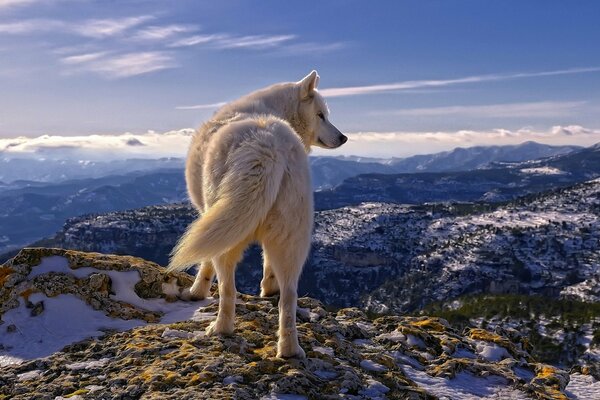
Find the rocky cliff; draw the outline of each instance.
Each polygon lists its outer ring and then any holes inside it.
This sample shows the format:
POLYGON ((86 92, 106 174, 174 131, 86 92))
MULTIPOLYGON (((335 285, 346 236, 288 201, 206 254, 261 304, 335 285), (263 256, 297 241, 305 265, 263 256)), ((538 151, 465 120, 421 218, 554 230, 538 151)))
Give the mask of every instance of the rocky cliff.
POLYGON ((282 360, 275 357, 277 313, 276 299, 239 295, 235 335, 228 337, 206 337, 204 330, 215 315, 216 305, 212 298, 201 302, 185 302, 185 288, 191 284, 191 278, 185 274, 170 274, 157 265, 138 258, 105 255, 54 249, 26 249, 0 268, 0 399, 128 399, 132 398, 267 399, 426 399, 430 398, 473 399, 487 398, 524 399, 599 398, 600 384, 585 368, 568 372, 536 362, 529 353, 529 344, 515 332, 500 334, 478 329, 459 331, 440 318, 390 315, 370 317, 355 307, 330 311, 315 299, 299 299, 299 337, 308 358, 300 360, 282 360))

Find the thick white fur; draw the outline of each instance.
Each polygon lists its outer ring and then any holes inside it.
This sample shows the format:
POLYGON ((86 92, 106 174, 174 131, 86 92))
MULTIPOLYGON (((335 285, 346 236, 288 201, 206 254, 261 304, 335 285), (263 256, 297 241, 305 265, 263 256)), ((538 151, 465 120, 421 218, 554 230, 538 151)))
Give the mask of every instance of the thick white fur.
POLYGON ((278 357, 305 356, 297 340, 296 320, 297 286, 299 277, 309 251, 313 219, 313 206, 308 157, 311 144, 327 148, 337 148, 347 140, 327 119, 328 110, 317 90, 318 74, 314 71, 299 82, 278 84, 250 94, 223 107, 199 129, 192 141, 186 165, 186 180, 189 197, 203 215, 189 226, 173 251, 169 269, 180 270, 201 262, 200 270, 190 291, 192 298, 207 298, 216 271, 219 287, 219 310, 217 318, 207 329, 207 334, 229 334, 233 332, 235 312, 235 268, 248 244, 255 241, 262 245, 264 261, 260 295, 267 296, 280 292, 278 357))

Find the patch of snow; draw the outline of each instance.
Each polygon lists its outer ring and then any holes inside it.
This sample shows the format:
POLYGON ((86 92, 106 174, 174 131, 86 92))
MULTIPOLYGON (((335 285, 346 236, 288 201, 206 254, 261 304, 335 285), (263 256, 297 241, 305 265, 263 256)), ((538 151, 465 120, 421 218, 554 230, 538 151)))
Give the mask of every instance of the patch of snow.
POLYGON ((454 378, 450 379, 439 377, 433 377, 422 371, 419 371, 407 365, 400 365, 406 376, 428 392, 442 399, 476 400, 483 399, 495 399, 512 400, 531 399, 527 394, 509 386, 504 378, 494 375, 483 377, 476 376, 468 372, 460 372, 454 378))
POLYGON ((398 351, 394 351, 390 354, 397 360, 395 361, 399 362, 403 364, 407 364, 413 368, 415 368, 419 370, 423 370, 424 368, 419 361, 413 358, 398 351))
POLYGON ((371 324, 359 322, 356 322, 355 325, 360 328, 367 331, 370 331, 374 329, 374 326, 371 324))
POLYGON ((85 361, 72 363, 65 366, 67 369, 75 371, 95 369, 103 367, 110 361, 110 358, 102 358, 98 360, 85 361))
POLYGON ((103 386, 95 385, 90 385, 85 387, 89 392, 87 393, 90 394, 103 389, 105 388, 103 386))
POLYGON ((103 330, 127 330, 146 323, 141 320, 122 320, 109 317, 102 312, 94 309, 76 296, 69 294, 63 294, 50 298, 40 293, 36 293, 30 296, 30 301, 35 302, 44 301, 44 311, 36 317, 31 317, 31 312, 22 301, 19 307, 7 311, 3 316, 3 320, 8 324, 14 324, 17 329, 13 332, 8 332, 4 329, 0 331, 0 341, 6 349, 0 352, 0 366, 16 363, 29 359, 44 357, 60 350, 67 345, 87 338, 100 336, 104 334, 103 330))
POLYGON ((313 348, 313 352, 314 351, 334 357, 334 349, 329 347, 321 346, 314 346, 313 348))
POLYGON ((392 332, 381 334, 376 337, 376 339, 381 340, 385 339, 394 342, 405 342, 406 340, 406 336, 402 333, 399 331, 392 331, 392 332))
POLYGON ((17 379, 19 382, 24 381, 37 379, 42 376, 43 372, 42 370, 34 370, 23 373, 17 375, 17 379))
POLYGON ((369 371, 378 372, 384 372, 388 370, 388 368, 383 365, 382 365, 371 360, 363 360, 360 362, 360 366, 364 369, 369 371))
POLYGON ((479 355, 488 361, 496 362, 506 358, 511 358, 511 356, 505 348, 494 343, 482 341, 479 341, 476 346, 477 352, 479 355))
POLYGON ((64 257, 60 256, 50 256, 42 258, 40 264, 32 268, 29 278, 31 279, 37 276, 45 274, 52 272, 69 273, 76 275, 77 270, 70 269, 68 260, 64 257))
POLYGON ((167 328, 163 332, 161 336, 163 338, 172 338, 191 339, 202 338, 206 333, 201 331, 196 331, 192 332, 174 329, 167 328))
MULTIPOLYGON (((29 276, 30 279, 34 277, 52 272, 71 274, 79 278, 85 278, 94 273, 98 273, 107 275, 111 278, 112 288, 115 293, 110 296, 111 299, 124 302, 145 310, 165 313, 165 315, 161 320, 162 323, 170 323, 190 319, 199 307, 205 307, 215 301, 211 298, 197 302, 168 302, 163 299, 146 299, 140 298, 134 290, 135 286, 140 280, 140 275, 137 270, 125 271, 103 270, 90 267, 83 267, 75 269, 70 269, 67 258, 60 256, 43 257, 39 265, 33 268, 29 276)), ((163 284, 163 289, 167 290, 166 294, 179 293, 179 287, 175 288, 173 283, 169 284, 163 284)))
POLYGON ((414 346, 424 349, 422 348, 426 348, 426 346, 424 342, 419 338, 411 334, 406 335, 407 338, 406 341, 409 346, 414 346))
POLYGON ((368 387, 358 392, 368 398, 374 400, 385 399, 386 397, 385 395, 390 389, 382 383, 371 378, 368 378, 367 381, 368 387))
POLYGON ((578 373, 570 374, 570 381, 566 388, 565 392, 570 399, 579 400, 600 399, 600 381, 596 380, 591 375, 583 375, 578 373))
POLYGON ((567 173, 555 167, 543 166, 545 167, 539 167, 525 168, 520 170, 521 173, 539 175, 563 175, 567 173))

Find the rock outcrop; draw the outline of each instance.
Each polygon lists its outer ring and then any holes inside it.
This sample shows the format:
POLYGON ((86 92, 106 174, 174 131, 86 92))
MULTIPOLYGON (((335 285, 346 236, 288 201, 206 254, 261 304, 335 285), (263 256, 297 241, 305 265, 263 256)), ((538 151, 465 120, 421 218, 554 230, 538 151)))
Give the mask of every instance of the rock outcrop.
POLYGON ((368 316, 356 307, 332 311, 316 300, 304 297, 299 300, 298 322, 299 338, 308 358, 287 360, 276 358, 277 298, 262 298, 240 294, 237 306, 236 330, 233 336, 209 337, 203 332, 218 309, 214 300, 193 303, 180 300, 193 279, 185 274, 170 274, 157 265, 135 257, 113 256, 56 249, 25 249, 15 258, 0 267, 0 398, 29 399, 131 399, 135 398, 262 399, 412 399, 447 398, 455 399, 512 398, 558 399, 582 395, 599 384, 583 371, 574 374, 534 361, 528 351, 528 344, 517 336, 503 336, 480 329, 457 331, 441 318, 397 316, 368 316))

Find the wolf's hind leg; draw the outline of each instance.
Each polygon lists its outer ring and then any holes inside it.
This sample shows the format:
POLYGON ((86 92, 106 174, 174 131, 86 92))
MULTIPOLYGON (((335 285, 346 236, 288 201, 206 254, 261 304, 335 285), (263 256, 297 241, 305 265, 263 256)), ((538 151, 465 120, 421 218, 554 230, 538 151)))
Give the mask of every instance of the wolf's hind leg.
POLYGON ((190 300, 202 300, 210 296, 210 289, 215 276, 215 272, 214 267, 211 261, 207 261, 202 263, 193 284, 189 290, 190 300))
POLYGON ((237 246, 226 253, 218 257, 213 260, 217 276, 219 293, 219 305, 218 314, 216 320, 212 322, 206 330, 207 335, 222 334, 232 334, 234 329, 236 292, 235 279, 235 270, 238 263, 241 259, 247 243, 244 243, 237 246))
POLYGON ((263 264, 263 278, 260 284, 261 289, 260 296, 265 297, 273 296, 279 292, 279 287, 275 276, 272 270, 267 253, 263 252, 264 263, 263 264))

